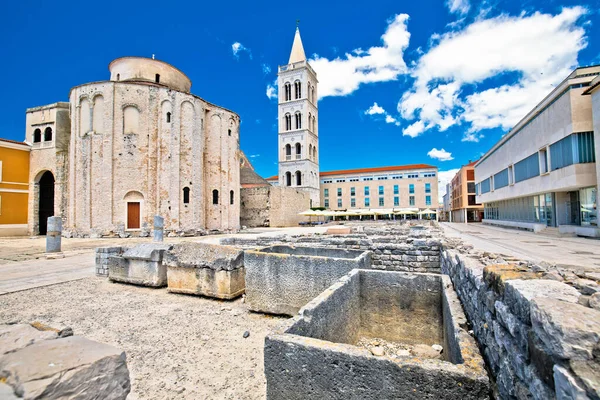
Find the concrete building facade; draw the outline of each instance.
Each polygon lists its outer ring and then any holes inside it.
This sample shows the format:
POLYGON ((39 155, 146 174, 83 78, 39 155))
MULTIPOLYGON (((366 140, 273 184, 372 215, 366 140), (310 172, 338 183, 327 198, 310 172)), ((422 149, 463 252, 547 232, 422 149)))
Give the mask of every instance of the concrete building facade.
POLYGON ((462 166, 453 178, 450 185, 451 195, 451 202, 449 201, 452 214, 450 218, 452 222, 461 222, 465 223, 472 222, 479 222, 483 219, 484 209, 482 204, 477 203, 476 196, 476 190, 474 166, 476 162, 470 162, 466 165, 462 166))
MULTIPOLYGON (((320 206, 330 210, 377 209, 411 209, 415 212, 428 209, 437 210, 438 206, 438 169, 434 166, 423 164, 382 167, 320 172, 320 193, 321 201, 320 206)), ((276 181, 277 176, 266 179, 271 182, 276 181)))
POLYGON ((600 154, 598 147, 599 136, 598 121, 600 114, 593 106, 594 100, 598 101, 597 89, 591 90, 600 72, 600 66, 577 68, 480 159, 475 166, 477 200, 485 205, 484 223, 516 227, 538 231, 550 228, 558 228, 558 232, 599 237, 597 202, 598 184, 597 159, 600 154))
POLYGON ((30 153, 30 146, 26 144, 4 139, 0 139, 0 236, 15 236, 27 234, 27 206, 29 194, 28 186, 30 153))
POLYGON ((308 63, 304 51, 299 29, 296 31, 288 64, 279 67, 278 72, 278 155, 278 185, 282 187, 294 187, 309 193, 312 206, 320 205, 319 176, 318 106, 318 82, 316 73, 308 63))
POLYGON ((191 82, 187 76, 176 68, 162 61, 138 57, 123 57, 109 63, 110 80, 85 84, 72 88, 68 103, 59 103, 27 110, 26 141, 32 143, 30 182, 29 228, 31 234, 45 233, 43 209, 51 209, 53 215, 61 216, 66 230, 77 236, 100 235, 129 232, 134 235, 149 233, 154 215, 164 216, 166 230, 192 233, 199 230, 238 230, 240 225, 240 182, 239 117, 236 113, 210 103, 190 93, 191 82), (53 184, 54 196, 41 196, 43 179, 53 184), (51 134, 48 141, 45 137, 47 130, 51 134))

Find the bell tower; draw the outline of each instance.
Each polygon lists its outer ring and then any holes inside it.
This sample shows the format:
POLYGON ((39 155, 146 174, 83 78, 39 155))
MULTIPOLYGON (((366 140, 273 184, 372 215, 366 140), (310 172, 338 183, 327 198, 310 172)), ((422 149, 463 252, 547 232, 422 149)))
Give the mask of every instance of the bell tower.
POLYGON ((318 133, 318 107, 317 103, 318 95, 317 89, 318 83, 316 73, 308 63, 305 54, 299 30, 297 27, 289 60, 287 65, 279 66, 278 71, 278 113, 279 127, 278 131, 279 157, 279 185, 297 188, 310 193, 311 206, 316 207, 320 206, 319 152, 318 133))

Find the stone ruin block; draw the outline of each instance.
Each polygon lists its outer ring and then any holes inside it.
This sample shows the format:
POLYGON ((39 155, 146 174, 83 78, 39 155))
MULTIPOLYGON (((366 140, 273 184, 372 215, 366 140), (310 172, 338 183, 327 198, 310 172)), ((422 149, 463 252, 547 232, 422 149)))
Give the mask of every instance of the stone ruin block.
POLYGON ((138 245, 125 251, 122 256, 113 256, 109 257, 109 279, 112 281, 151 287, 163 287, 167 285, 167 267, 163 263, 163 254, 172 246, 161 244, 147 243, 138 245))
POLYGON ((126 247, 121 247, 115 246, 113 247, 104 247, 96 248, 95 254, 96 274, 98 276, 108 276, 109 272, 109 266, 111 262, 116 262, 117 264, 122 257, 122 254, 129 249, 126 247))
POLYGON ((457 296, 447 276, 440 275, 371 270, 353 270, 301 309, 299 315, 287 321, 274 332, 266 337, 264 356, 268 400, 332 399, 450 399, 454 400, 489 399, 490 385, 482 357, 474 340, 465 329, 466 320, 457 296), (365 339, 405 345, 414 349, 441 344, 443 351, 437 358, 429 354, 410 351, 392 354, 370 350, 361 345, 365 339))
POLYGON ((166 253, 162 263, 167 266, 168 286, 168 292, 198 295, 223 299, 233 299, 243 294, 245 289, 245 276, 243 251, 233 247, 200 243, 182 243, 173 246, 171 250, 166 253))
POLYGON ((246 270, 246 300, 251 310, 268 313, 294 316, 298 310, 345 274, 356 268, 371 268, 371 252, 367 251, 338 249, 334 248, 296 247, 285 245, 275 245, 255 251, 246 250, 244 254, 244 263, 246 270))
POLYGON ((92 341, 80 336, 71 336, 62 338, 54 331, 40 331, 28 324, 16 324, 12 325, 0 325, 0 399, 103 399, 118 400, 125 399, 130 391, 130 380, 124 352, 112 346, 92 341))

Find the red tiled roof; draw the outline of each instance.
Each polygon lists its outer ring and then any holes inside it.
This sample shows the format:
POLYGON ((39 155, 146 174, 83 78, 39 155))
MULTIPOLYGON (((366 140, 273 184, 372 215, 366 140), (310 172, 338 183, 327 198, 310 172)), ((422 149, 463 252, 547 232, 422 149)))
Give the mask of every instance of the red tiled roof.
POLYGON ((464 165, 467 167, 473 166, 480 160, 475 160, 475 161, 468 163, 470 164, 464 165))
POLYGON ((385 172, 389 172, 403 170, 411 170, 418 169, 433 168, 437 169, 437 167, 431 165, 423 164, 411 164, 413 165, 395 166, 378 167, 370 168, 353 169, 345 170, 341 170, 322 172, 321 171, 320 176, 347 175, 351 174, 368 173, 385 172))
MULTIPOLYGON (((438 168, 432 165, 422 164, 411 164, 413 165, 377 167, 356 169, 340 170, 320 172, 320 177, 327 176, 344 175, 366 173, 386 172, 390 172, 404 170, 410 170, 430 168, 438 168)), ((275 175, 265 179, 267 180, 277 180, 279 176, 275 175)))
POLYGON ((16 144, 22 145, 28 147, 30 146, 27 144, 28 143, 16 141, 2 138, 0 138, 0 141, 5 142, 16 144))

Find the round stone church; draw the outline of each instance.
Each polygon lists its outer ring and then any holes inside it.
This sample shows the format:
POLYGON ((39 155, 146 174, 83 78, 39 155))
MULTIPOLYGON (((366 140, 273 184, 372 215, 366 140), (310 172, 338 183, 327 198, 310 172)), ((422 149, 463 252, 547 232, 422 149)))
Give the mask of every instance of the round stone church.
POLYGON ((30 171, 29 234, 46 234, 46 217, 53 214, 62 217, 65 230, 76 236, 121 234, 145 235, 150 232, 154 215, 164 216, 165 230, 193 234, 201 230, 238 230, 240 222, 240 181, 239 116, 234 112, 210 103, 191 93, 191 81, 185 74, 173 66, 159 60, 137 57, 122 57, 109 63, 110 80, 84 84, 71 89, 68 103, 62 102, 27 110, 26 137, 31 144, 30 171))

